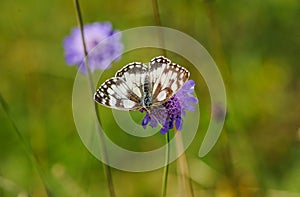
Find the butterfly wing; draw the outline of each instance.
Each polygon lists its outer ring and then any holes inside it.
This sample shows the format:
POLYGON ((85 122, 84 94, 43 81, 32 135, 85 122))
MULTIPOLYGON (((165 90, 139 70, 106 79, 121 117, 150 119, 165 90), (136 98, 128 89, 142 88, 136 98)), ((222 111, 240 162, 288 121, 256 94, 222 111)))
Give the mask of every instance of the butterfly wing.
POLYGON ((166 101, 178 91, 184 84, 188 79, 190 74, 188 70, 181 66, 175 63, 171 63, 171 61, 163 56, 158 56, 160 57, 153 58, 150 62, 149 73, 150 77, 150 81, 152 85, 152 89, 153 101, 156 105, 160 104, 166 101))
POLYGON ((144 88, 145 82, 148 72, 148 68, 146 65, 139 62, 134 62, 127 65, 117 72, 115 76, 125 81, 127 85, 133 93, 134 92, 138 97, 142 98, 144 95, 144 88))
POLYGON ((94 95, 94 100, 103 105, 114 109, 130 111, 128 110, 135 110, 140 109, 140 97, 135 94, 128 85, 126 81, 125 82, 122 78, 114 77, 105 81, 96 92, 94 95))
POLYGON ((188 79, 190 74, 188 70, 176 64, 164 57, 160 56, 151 60, 149 67, 139 62, 134 62, 127 65, 117 72, 114 77, 104 82, 96 92, 94 96, 95 101, 108 107, 121 110, 137 110, 142 108, 146 104, 141 100, 149 97, 150 101, 150 105, 159 105, 166 101, 178 91, 188 79))

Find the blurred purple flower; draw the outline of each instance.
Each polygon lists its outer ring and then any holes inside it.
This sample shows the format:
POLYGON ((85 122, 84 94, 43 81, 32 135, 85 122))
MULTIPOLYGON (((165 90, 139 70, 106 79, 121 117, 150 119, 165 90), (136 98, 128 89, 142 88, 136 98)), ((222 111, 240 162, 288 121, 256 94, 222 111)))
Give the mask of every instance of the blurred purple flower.
MULTIPOLYGON (((146 111, 146 115, 142 121, 142 125, 145 129, 149 122, 151 127, 156 127, 158 124, 158 122, 163 126, 160 131, 160 133, 164 134, 174 127, 174 123, 177 130, 181 130, 183 122, 182 115, 185 116, 186 114, 186 110, 193 111, 196 109, 190 104, 197 104, 199 100, 192 95, 194 91, 195 82, 192 80, 188 80, 181 89, 166 102, 159 106, 152 107, 150 113, 146 111)), ((146 110, 141 110, 142 113, 146 110)))
MULTIPOLYGON (((88 54, 88 60, 89 66, 92 72, 97 69, 106 69, 110 66, 112 61, 116 61, 120 59, 123 49, 123 45, 120 40, 121 40, 121 33, 118 31, 112 29, 112 25, 108 22, 100 23, 96 22, 91 24, 84 25, 84 33, 86 46, 88 54), (117 34, 113 36, 113 34, 117 34)), ((64 39, 63 43, 65 54, 65 59, 68 65, 77 65, 82 73, 86 73, 84 51, 83 46, 80 29, 77 27, 72 30, 70 35, 64 39)))

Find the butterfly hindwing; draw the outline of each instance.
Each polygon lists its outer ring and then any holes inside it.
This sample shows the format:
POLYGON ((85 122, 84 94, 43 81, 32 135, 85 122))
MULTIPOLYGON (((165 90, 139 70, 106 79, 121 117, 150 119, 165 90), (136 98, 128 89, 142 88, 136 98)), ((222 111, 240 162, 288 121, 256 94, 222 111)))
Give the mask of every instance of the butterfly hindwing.
POLYGON ((101 104, 111 108, 128 111, 129 110, 135 110, 140 108, 140 97, 135 94, 128 86, 126 82, 122 79, 120 78, 114 77, 105 81, 96 92, 94 96, 94 100, 101 104))

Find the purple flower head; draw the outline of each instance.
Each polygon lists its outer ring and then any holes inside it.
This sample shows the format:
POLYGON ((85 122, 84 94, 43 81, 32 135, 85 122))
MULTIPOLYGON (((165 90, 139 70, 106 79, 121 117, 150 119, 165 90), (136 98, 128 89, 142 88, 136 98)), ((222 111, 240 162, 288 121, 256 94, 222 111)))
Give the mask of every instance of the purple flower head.
MULTIPOLYGON (((175 126, 177 130, 181 130, 183 122, 182 116, 185 116, 186 110, 193 111, 196 109, 190 104, 197 104, 199 100, 192 95, 194 91, 195 82, 192 80, 190 80, 185 83, 181 89, 166 102, 159 106, 153 106, 150 111, 151 112, 146 111, 146 114, 142 121, 142 125, 145 129, 149 122, 151 127, 156 127, 159 122, 162 126, 160 133, 164 134, 166 133, 175 126)), ((143 108, 141 112, 145 111, 143 108)))
MULTIPOLYGON (((102 23, 95 23, 84 25, 83 29, 84 33, 85 41, 88 54, 88 61, 91 71, 98 69, 107 69, 111 64, 112 60, 118 60, 121 55, 123 50, 123 46, 121 42, 121 34, 117 31, 113 30, 111 23, 107 22, 102 23), (113 36, 113 34, 117 34, 113 36)), ((81 34, 80 29, 77 27, 72 30, 70 35, 64 39, 63 43, 65 54, 65 59, 68 65, 77 65, 82 73, 86 73, 84 52, 81 34)))

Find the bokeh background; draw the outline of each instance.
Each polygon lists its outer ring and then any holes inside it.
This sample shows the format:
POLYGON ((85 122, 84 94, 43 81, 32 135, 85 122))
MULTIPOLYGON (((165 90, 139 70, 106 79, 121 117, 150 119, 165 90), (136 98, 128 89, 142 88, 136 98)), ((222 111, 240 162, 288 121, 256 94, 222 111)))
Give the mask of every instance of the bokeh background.
MULTIPOLYGON (((300 41, 300 2, 296 0, 254 0, 250 1, 202 0, 165 0, 159 2, 162 25, 185 32, 197 40, 207 49, 218 65, 227 87, 228 109, 225 127, 216 145, 210 153, 202 159, 197 156, 198 151, 209 122, 210 114, 210 102, 209 93, 201 76, 192 70, 192 78, 197 81, 196 90, 201 110, 200 126, 196 138, 186 152, 195 196, 293 196, 300 196, 300 67, 299 63, 300 41)), ((0 119, 0 196, 47 196, 44 185, 45 181, 54 196, 109 196, 102 164, 88 152, 77 133, 72 114, 72 86, 78 68, 66 66, 62 41, 77 24, 73 2, 64 0, 41 1, 1 0, 0 12, 0 92, 1 96, 0 119), (31 146, 32 152, 28 151, 31 146)), ((90 0, 81 2, 84 22, 110 21, 116 29, 123 30, 138 26, 155 25, 151 1, 110 1, 90 0)), ((160 196, 161 180, 163 169, 141 173, 131 173, 113 169, 112 173, 117 196, 160 196)), ((112 76, 115 70, 138 57, 148 60, 159 51, 148 49, 125 54, 121 60, 113 64, 112 70, 107 72, 108 77, 112 76)), ((110 137, 133 151, 137 146, 142 150, 150 150, 154 142, 163 142, 163 136, 146 143, 141 143, 120 137, 112 132, 110 137)), ((170 167, 168 196, 176 196, 180 185, 177 181, 176 161, 170 167)), ((115 128, 111 119, 105 119, 108 128, 115 128)))

